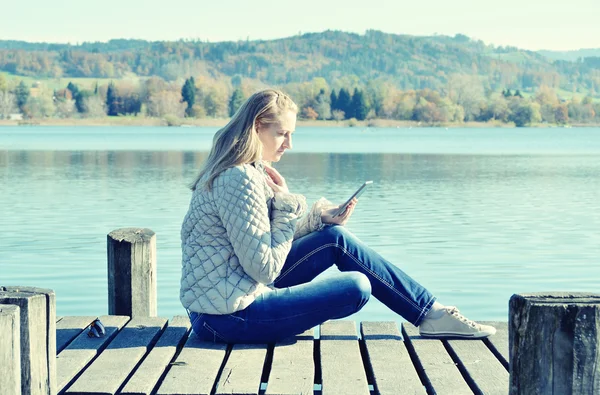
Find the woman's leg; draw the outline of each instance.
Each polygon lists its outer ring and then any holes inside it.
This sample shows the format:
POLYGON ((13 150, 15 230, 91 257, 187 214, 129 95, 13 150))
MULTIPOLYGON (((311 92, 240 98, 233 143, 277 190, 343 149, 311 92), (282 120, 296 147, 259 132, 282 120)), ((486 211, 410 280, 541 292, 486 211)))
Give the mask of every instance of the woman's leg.
MULTIPOLYGON (((419 325, 435 301, 435 297, 426 289, 402 271, 373 250, 364 244, 343 226, 328 226, 322 230, 309 234, 295 241, 280 275, 273 284, 278 288, 307 283, 335 263, 341 272, 360 272, 367 276, 372 288, 372 294, 389 308, 417 326, 419 325)), ((336 280, 330 279, 332 283, 336 280)))
POLYGON ((360 310, 367 302, 371 293, 371 286, 368 278, 360 273, 340 273, 327 280, 318 280, 308 283, 271 291, 261 295, 244 310, 228 315, 209 315, 192 313, 190 318, 194 332, 204 340, 231 343, 272 343, 299 334, 328 320, 346 317, 360 310))

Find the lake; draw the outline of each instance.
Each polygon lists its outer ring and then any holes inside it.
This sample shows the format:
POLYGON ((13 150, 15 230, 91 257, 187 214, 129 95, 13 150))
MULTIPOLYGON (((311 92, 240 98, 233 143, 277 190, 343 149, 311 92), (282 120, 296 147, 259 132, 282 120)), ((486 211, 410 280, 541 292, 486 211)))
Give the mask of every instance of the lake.
MULTIPOLYGON (((362 197, 347 228, 432 291, 445 304, 458 306, 470 319, 507 321, 508 301, 513 293, 541 291, 599 291, 600 277, 600 128, 512 129, 378 128, 298 128, 294 136, 294 148, 276 165, 293 192, 303 193, 310 203, 323 195, 336 203, 344 201, 365 179, 375 182, 362 197)), ((206 156, 216 128, 100 127, 1 127, 0 132, 0 285, 24 285, 52 288, 57 294, 57 315, 107 315, 106 234, 120 227, 148 227, 157 233, 159 315, 169 317, 185 313, 178 300, 181 256, 179 230, 191 196, 186 184, 191 181, 206 156)), ((373 298, 354 320, 393 320, 400 319, 373 298)))

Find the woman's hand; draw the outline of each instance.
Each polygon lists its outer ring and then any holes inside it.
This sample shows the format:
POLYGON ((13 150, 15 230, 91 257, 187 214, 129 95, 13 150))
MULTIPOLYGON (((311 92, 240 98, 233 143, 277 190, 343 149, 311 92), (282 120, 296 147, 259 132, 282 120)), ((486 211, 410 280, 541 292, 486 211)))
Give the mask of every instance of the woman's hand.
POLYGON ((267 184, 272 188, 274 192, 289 193, 289 191, 285 180, 277 170, 267 165, 263 165, 268 175, 266 178, 267 184))
POLYGON ((358 201, 355 197, 347 207, 345 211, 339 215, 333 218, 333 214, 337 211, 340 206, 338 206, 328 209, 324 210, 321 215, 321 220, 323 223, 332 224, 345 225, 351 216, 358 201))

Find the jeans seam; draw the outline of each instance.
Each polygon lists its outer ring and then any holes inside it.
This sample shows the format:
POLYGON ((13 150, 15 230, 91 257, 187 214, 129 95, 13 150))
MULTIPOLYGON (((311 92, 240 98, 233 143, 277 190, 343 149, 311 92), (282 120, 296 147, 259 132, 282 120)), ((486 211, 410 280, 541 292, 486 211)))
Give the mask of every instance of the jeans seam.
MULTIPOLYGON (((194 327, 194 326, 198 321, 204 314, 205 313, 202 313, 198 314, 196 318, 195 318, 193 322, 191 322, 191 326, 194 327)), ((191 318, 191 315, 190 316, 191 318)))
MULTIPOLYGON (((228 343, 228 341, 214 329, 205 322, 203 324, 204 328, 205 328, 210 331, 213 335, 213 336, 218 337, 225 342, 228 343)), ((212 341, 215 342, 216 342, 216 338, 212 341)))
MULTIPOLYGON (((409 299, 404 295, 396 290, 392 285, 388 283, 382 278, 363 264, 363 263, 356 258, 347 250, 342 246, 337 243, 330 243, 321 246, 315 249, 308 253, 297 261, 294 265, 279 277, 275 282, 277 282, 291 272, 298 264, 312 255, 326 248, 331 246, 336 247, 340 249, 357 263, 361 267, 403 299, 411 305, 415 310, 419 312, 419 315, 416 322, 419 320, 423 313, 427 311, 427 305, 424 309, 415 304, 409 299)), ((431 300, 427 303, 430 304, 431 300)))
POLYGON ((425 307, 421 312, 413 324, 413 325, 418 326, 420 325, 423 319, 423 318, 420 317, 424 317, 429 311, 433 305, 437 297, 433 296, 432 297, 428 302, 425 307))
POLYGON ((318 252, 330 246, 335 246, 338 244, 334 243, 330 243, 321 246, 311 251, 301 258, 296 261, 288 270, 280 275, 275 281, 275 283, 279 281, 285 277, 288 274, 304 260, 318 252))

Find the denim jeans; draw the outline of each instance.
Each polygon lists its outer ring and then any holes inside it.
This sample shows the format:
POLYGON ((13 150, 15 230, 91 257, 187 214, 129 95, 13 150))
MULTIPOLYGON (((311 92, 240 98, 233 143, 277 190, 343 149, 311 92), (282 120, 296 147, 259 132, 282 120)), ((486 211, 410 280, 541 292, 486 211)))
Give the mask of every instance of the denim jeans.
POLYGON ((328 320, 346 317, 360 310, 367 302, 371 294, 392 310, 413 324, 418 326, 436 299, 427 290, 399 269, 363 243, 343 226, 333 225, 307 235, 294 241, 281 273, 274 283, 275 290, 262 294, 243 310, 228 315, 214 315, 191 313, 190 318, 194 332, 204 340, 231 343, 272 343, 299 334, 328 320), (341 272, 324 278, 313 279, 334 264, 341 272))

